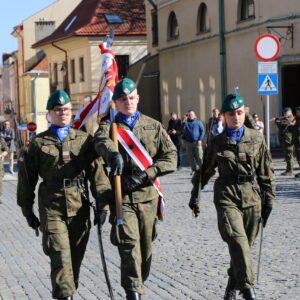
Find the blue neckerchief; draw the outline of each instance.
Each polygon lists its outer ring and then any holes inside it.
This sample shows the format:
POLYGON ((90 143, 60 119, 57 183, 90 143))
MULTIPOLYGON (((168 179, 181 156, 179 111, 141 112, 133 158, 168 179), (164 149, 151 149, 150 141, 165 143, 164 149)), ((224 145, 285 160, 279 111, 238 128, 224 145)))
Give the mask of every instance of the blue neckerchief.
POLYGON ((239 142, 244 134, 244 128, 245 130, 244 126, 240 126, 242 127, 235 129, 231 129, 227 127, 226 128, 226 132, 228 136, 232 141, 239 142))
POLYGON ((136 112, 129 116, 125 115, 120 112, 118 113, 120 117, 123 122, 124 123, 129 127, 131 128, 129 129, 133 129, 140 116, 140 112, 138 111, 137 111, 136 112))
POLYGON ((64 139, 68 136, 70 132, 71 124, 65 125, 67 126, 62 127, 52 124, 51 123, 50 129, 58 138, 60 141, 64 141, 64 139))

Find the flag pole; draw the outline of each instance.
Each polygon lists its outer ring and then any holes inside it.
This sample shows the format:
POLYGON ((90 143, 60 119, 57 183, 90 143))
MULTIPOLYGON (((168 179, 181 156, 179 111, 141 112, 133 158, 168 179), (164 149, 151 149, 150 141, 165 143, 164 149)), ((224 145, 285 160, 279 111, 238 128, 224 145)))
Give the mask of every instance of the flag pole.
MULTIPOLYGON (((117 225, 123 225, 123 221, 122 202, 121 181, 121 177, 118 175, 114 177, 115 191, 115 201, 116 209, 117 225)), ((119 153, 118 141, 118 138, 117 125, 115 121, 115 118, 116 106, 114 101, 111 101, 110 108, 111 126, 112 139, 116 148, 116 149, 119 153)))

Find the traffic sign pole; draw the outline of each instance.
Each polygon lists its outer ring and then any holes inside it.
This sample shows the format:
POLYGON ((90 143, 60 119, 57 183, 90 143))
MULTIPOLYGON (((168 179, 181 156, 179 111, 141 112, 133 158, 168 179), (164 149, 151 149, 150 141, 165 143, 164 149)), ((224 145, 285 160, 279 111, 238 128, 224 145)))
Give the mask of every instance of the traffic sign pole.
POLYGON ((266 140, 268 149, 270 149, 270 129, 269 112, 269 95, 266 95, 265 112, 265 120, 266 128, 265 126, 266 130, 266 140))
POLYGON ((268 149, 270 149, 270 132, 269 109, 270 111, 269 102, 269 94, 278 94, 278 71, 277 62, 271 62, 276 59, 280 51, 281 46, 279 41, 275 35, 269 34, 263 34, 257 39, 255 43, 254 48, 255 53, 259 60, 264 61, 258 63, 258 95, 266 95, 265 108, 265 118, 266 140, 268 149))

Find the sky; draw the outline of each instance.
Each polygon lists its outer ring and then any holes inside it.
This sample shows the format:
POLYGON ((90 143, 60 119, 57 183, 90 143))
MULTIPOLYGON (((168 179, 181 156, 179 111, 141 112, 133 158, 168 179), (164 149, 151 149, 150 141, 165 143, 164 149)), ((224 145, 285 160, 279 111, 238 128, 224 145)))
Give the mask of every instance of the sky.
POLYGON ((17 50, 17 39, 12 36, 13 28, 17 25, 21 24, 23 20, 24 20, 31 16, 42 9, 46 7, 50 4, 55 2, 55 0, 7 0, 1 1, 0 24, 0 55, 1 53, 0 65, 2 65, 2 54, 6 52, 10 53, 17 50))

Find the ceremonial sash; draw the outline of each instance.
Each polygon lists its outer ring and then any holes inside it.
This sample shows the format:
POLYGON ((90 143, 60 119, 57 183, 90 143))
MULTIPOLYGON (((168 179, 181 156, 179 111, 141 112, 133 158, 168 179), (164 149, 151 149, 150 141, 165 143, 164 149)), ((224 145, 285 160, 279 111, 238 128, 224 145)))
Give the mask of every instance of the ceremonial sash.
MULTIPOLYGON (((133 132, 124 128, 118 128, 118 140, 128 154, 142 171, 146 170, 148 167, 152 166, 153 162, 152 158, 147 151, 134 134, 133 132)), ((157 191, 159 195, 158 204, 157 216, 161 221, 163 219, 163 215, 165 204, 163 197, 162 188, 157 177, 153 182, 153 185, 157 191)))

